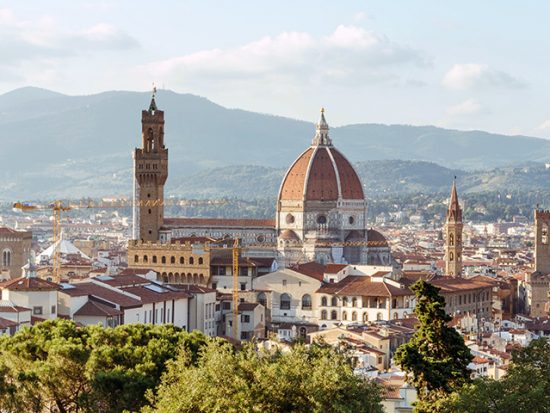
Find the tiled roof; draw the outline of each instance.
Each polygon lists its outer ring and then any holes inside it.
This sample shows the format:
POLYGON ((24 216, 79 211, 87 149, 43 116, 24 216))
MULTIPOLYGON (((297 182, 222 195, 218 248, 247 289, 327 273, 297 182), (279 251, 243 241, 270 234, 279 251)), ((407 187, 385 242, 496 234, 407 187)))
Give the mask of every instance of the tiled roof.
POLYGON ((349 265, 345 264, 327 264, 324 272, 330 274, 336 274, 349 265))
MULTIPOLYGON (((135 274, 132 274, 130 270, 124 275, 115 275, 108 277, 103 278, 98 280, 104 283, 114 287, 121 287, 141 285, 149 284, 151 282, 145 278, 135 274)), ((151 272, 149 270, 145 270, 145 273, 151 272)))
POLYGON ((81 283, 70 284, 71 288, 64 288, 59 291, 72 297, 87 296, 93 296, 105 301, 118 305, 123 308, 132 308, 139 307, 143 304, 140 300, 133 298, 122 293, 91 282, 85 282, 81 283))
POLYGON ((279 194, 279 200, 337 200, 341 194, 341 199, 364 199, 361 181, 351 164, 338 150, 333 147, 318 146, 309 148, 301 154, 288 170, 283 181, 279 194))
POLYGON ((275 228, 275 220, 265 219, 237 219, 215 218, 164 218, 164 226, 169 227, 213 227, 240 228, 257 227, 259 228, 266 227, 275 228))
POLYGON ((307 263, 301 264, 297 264, 289 268, 292 270, 311 277, 321 281, 324 279, 325 266, 316 262, 312 261, 307 263))
POLYGON ((157 292, 150 289, 145 286, 137 286, 133 287, 129 287, 123 288, 123 290, 140 297, 142 302, 145 304, 152 303, 162 302, 164 301, 182 299, 191 297, 191 294, 185 291, 181 290, 175 291, 164 289, 162 289, 167 291, 161 292, 157 292))
POLYGON ((105 317, 121 315, 123 313, 116 309, 106 305, 90 300, 89 300, 78 310, 73 314, 76 316, 105 316, 105 317))
POLYGON ((31 311, 31 309, 16 305, 10 301, 6 300, 0 300, 0 313, 15 313, 22 312, 31 311))
POLYGON ((253 303, 246 302, 242 303, 239 303, 238 308, 239 311, 252 311, 260 304, 258 303, 253 303))
POLYGON ((0 317, 0 329, 4 329, 17 326, 18 324, 18 323, 4 318, 0 317))
POLYGON ((348 276, 337 283, 329 283, 324 285, 317 290, 318 293, 355 296, 384 296, 413 295, 413 293, 407 288, 399 288, 383 281, 379 282, 372 282, 371 277, 365 276, 348 276))
POLYGON ((442 276, 438 276, 429 281, 432 284, 440 288, 442 293, 448 292, 452 292, 467 291, 474 290, 482 288, 489 288, 493 285, 484 281, 460 278, 461 277, 442 276))
POLYGON ((2 285, 2 289, 12 290, 43 291, 52 291, 56 290, 60 288, 59 284, 46 280, 36 277, 20 277, 15 279, 14 279, 7 282, 2 285))

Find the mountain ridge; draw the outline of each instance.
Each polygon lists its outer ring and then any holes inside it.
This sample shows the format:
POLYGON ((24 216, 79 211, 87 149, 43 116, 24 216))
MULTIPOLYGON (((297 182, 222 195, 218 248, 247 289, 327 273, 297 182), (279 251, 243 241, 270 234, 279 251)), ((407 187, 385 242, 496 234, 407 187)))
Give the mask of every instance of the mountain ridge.
MULTIPOLYGON (((28 87, 0 95, 0 150, 1 178, 0 196, 9 197, 69 190, 74 184, 84 196, 87 188, 94 194, 100 185, 108 194, 118 190, 123 182, 131 182, 131 150, 140 143, 141 126, 140 121, 141 111, 149 106, 150 92, 110 91, 90 95, 70 96, 43 89, 28 87)), ((166 141, 170 158, 170 179, 179 179, 219 167, 250 165, 286 169, 309 144, 314 134, 314 123, 279 116, 257 113, 235 108, 228 109, 203 97, 159 89, 157 101, 160 109, 165 111, 166 125, 166 141)), ((399 159, 406 161, 420 161, 433 162, 451 169, 471 170, 487 170, 530 161, 545 162, 550 160, 550 141, 531 137, 498 135, 485 132, 449 130, 431 126, 368 124, 354 124, 330 128, 334 144, 354 163, 399 159)))

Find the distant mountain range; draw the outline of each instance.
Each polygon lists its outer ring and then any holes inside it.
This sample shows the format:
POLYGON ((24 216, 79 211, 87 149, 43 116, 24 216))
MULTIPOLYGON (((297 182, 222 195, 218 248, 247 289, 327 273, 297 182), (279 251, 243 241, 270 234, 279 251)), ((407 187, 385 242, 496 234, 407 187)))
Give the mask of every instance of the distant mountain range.
MULTIPOLYGON (((6 200, 127 194, 131 192, 131 151, 140 141, 140 122, 141 110, 149 107, 150 93, 115 91, 86 96, 69 96, 37 88, 22 88, 0 96, 0 199, 6 200)), ((514 182, 526 189, 540 186, 545 188, 549 174, 541 163, 550 160, 550 141, 531 137, 498 135, 477 131, 466 132, 423 126, 359 124, 332 128, 331 135, 335 144, 357 166, 369 194, 409 191, 433 192, 447 189, 453 176, 458 175, 466 190, 475 191, 503 188, 514 182)), ((181 196, 213 197, 224 196, 268 196, 276 193, 284 171, 309 144, 314 133, 314 123, 221 107, 202 97, 160 90, 156 102, 166 113, 166 143, 169 149, 170 165, 167 192, 181 196)))

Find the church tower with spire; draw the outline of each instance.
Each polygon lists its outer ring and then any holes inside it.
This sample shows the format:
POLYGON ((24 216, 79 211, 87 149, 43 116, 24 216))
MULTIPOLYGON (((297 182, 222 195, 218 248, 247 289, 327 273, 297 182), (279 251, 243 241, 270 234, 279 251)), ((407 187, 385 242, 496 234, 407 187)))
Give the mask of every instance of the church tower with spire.
POLYGON ((164 143, 164 112, 157 108, 156 99, 156 88, 154 88, 148 111, 143 109, 141 122, 142 126, 142 140, 140 148, 136 148, 133 154, 134 164, 134 216, 133 223, 134 229, 133 238, 144 241, 159 241, 159 231, 163 224, 164 216, 164 187, 168 174, 168 152, 164 143))
POLYGON ((461 276, 462 270, 462 232, 463 228, 462 217, 462 210, 458 200, 456 185, 456 180, 453 184, 451 191, 451 196, 447 212, 444 231, 445 235, 445 275, 452 276, 461 276))

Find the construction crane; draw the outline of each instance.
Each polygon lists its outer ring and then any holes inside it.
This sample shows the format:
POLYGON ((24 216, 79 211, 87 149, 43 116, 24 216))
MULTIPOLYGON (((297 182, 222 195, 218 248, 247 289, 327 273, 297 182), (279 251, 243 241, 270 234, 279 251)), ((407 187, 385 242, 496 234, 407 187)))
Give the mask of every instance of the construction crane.
POLYGON ((61 213, 77 209, 88 209, 123 208, 137 206, 149 207, 165 205, 175 205, 175 202, 168 202, 156 199, 154 200, 145 200, 136 202, 123 200, 112 202, 100 202, 86 201, 67 203, 60 200, 53 201, 52 203, 44 205, 40 204, 34 205, 29 203, 17 202, 13 204, 13 208, 25 212, 29 212, 41 210, 52 210, 52 223, 54 251, 52 257, 52 274, 54 281, 59 282, 60 278, 61 255, 59 242, 61 237, 61 213))

